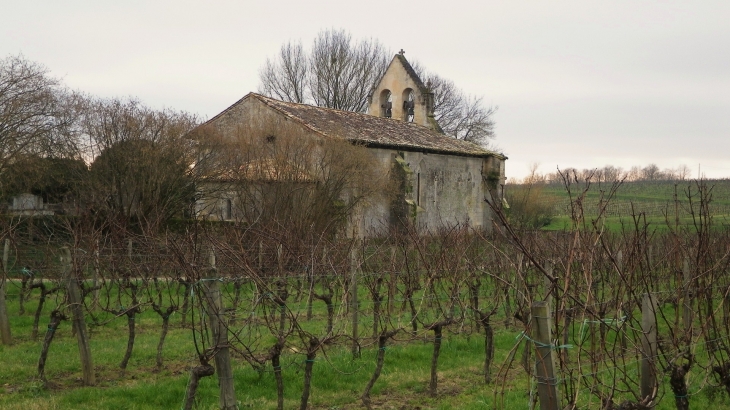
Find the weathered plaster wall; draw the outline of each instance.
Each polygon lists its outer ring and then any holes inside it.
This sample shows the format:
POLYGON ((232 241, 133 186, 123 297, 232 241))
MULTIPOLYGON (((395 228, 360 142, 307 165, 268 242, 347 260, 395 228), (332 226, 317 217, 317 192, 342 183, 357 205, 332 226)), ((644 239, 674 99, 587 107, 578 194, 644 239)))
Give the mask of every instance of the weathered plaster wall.
MULTIPOLYGON (((491 229, 492 213, 484 198, 489 195, 488 188, 490 177, 496 177, 495 183, 498 187, 504 180, 504 161, 494 158, 482 158, 380 149, 372 149, 377 160, 384 164, 390 163, 394 167, 403 167, 394 160, 397 155, 401 155, 406 165, 407 187, 401 200, 408 202, 407 217, 422 231, 433 231, 458 224, 467 224, 473 228, 491 229)), ((378 203, 370 206, 364 213, 363 223, 367 232, 383 232, 389 225, 383 221, 393 222, 390 218, 392 203, 378 203)))
POLYGON ((213 126, 217 128, 220 133, 230 139, 245 140, 256 138, 262 143, 261 139, 268 135, 298 135, 303 138, 307 137, 319 139, 317 135, 298 123, 273 110, 255 98, 249 98, 240 103, 236 103, 211 121, 213 126))

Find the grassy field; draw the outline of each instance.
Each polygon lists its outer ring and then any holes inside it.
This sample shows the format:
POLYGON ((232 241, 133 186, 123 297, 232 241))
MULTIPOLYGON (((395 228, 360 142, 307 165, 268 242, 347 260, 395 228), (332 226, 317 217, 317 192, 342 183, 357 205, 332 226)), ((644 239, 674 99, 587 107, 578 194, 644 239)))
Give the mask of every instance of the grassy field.
MULTIPOLYGON (((695 206, 695 214, 697 213, 698 191, 697 183, 693 181, 676 182, 672 181, 636 181, 634 182, 624 182, 618 189, 608 205, 603 222, 608 229, 619 231, 633 226, 632 215, 643 214, 652 229, 667 230, 667 219, 672 225, 678 221, 681 226, 692 226, 691 204, 695 206)), ((570 195, 563 185, 557 184, 540 185, 539 201, 552 210, 553 216, 551 223, 543 229, 550 230, 561 230, 570 229, 572 224, 570 214, 570 196, 575 199, 586 187, 580 184, 572 186, 570 195)), ((730 179, 705 181, 711 195, 710 211, 716 226, 730 226, 730 179)), ((592 183, 586 193, 583 205, 585 213, 588 218, 597 214, 600 198, 605 199, 611 185, 592 183)))
MULTIPOLYGON (((50 383, 47 389, 35 374, 41 342, 30 340, 32 314, 17 316, 17 294, 11 293, 8 298, 15 342, 11 347, 0 346, 0 365, 3 369, 0 409, 174 409, 182 406, 190 368, 197 364, 191 330, 178 325, 181 317, 173 318, 175 325, 168 336, 164 351, 166 364, 158 371, 154 365, 161 320, 154 312, 147 311, 138 319, 138 333, 133 355, 127 370, 122 372, 118 367, 126 345, 126 320, 120 318, 102 327, 91 327, 91 345, 98 382, 96 387, 82 387, 76 340, 67 321, 62 323, 51 346, 46 372, 50 383)), ((426 336, 420 341, 396 342, 387 347, 384 371, 372 392, 374 408, 390 408, 479 409, 492 408, 495 386, 483 385, 483 336, 447 335, 443 341, 439 372, 440 382, 438 398, 430 398, 427 390, 433 339, 426 336)), ((377 346, 364 348, 360 358, 354 359, 347 347, 335 346, 319 354, 315 364, 310 408, 325 409, 361 408, 359 398, 374 369, 377 346)), ((236 394, 242 408, 264 409, 276 407, 276 390, 271 365, 261 374, 241 360, 235 360, 236 394)), ((298 407, 302 389, 303 355, 288 351, 282 358, 286 400, 286 408, 298 407)), ((199 408, 217 408, 218 391, 215 376, 202 379, 199 393, 199 408)), ((507 391, 522 390, 504 397, 507 408, 521 407, 525 403, 526 381, 515 376, 507 391)), ((497 351, 496 361, 500 364, 518 332, 501 329, 496 336, 497 351)), ((324 312, 317 310, 314 322, 322 324, 324 312)), ((34 311, 35 300, 25 305, 28 311, 34 311)))
MULTIPOLYGON (((161 319, 148 309, 138 319, 138 334, 132 359, 126 372, 117 368, 126 346, 126 320, 119 318, 99 327, 91 327, 91 344, 98 382, 96 387, 82 387, 77 347, 68 322, 63 322, 51 347, 46 373, 50 383, 46 386, 35 376, 41 342, 29 340, 32 318, 30 313, 17 315, 17 288, 11 285, 8 303, 11 313, 15 344, 9 347, 0 346, 0 365, 2 369, 0 409, 181 409, 191 367, 197 364, 190 329, 179 326, 180 317, 173 316, 173 326, 166 342, 164 366, 159 371, 154 365, 161 319)), ((431 332, 415 340, 404 334, 387 347, 383 373, 371 392, 375 409, 457 409, 528 408, 530 382, 519 362, 519 355, 502 378, 489 385, 483 383, 482 365, 484 356, 483 336, 479 334, 456 334, 446 331, 439 363, 439 388, 437 397, 429 397, 428 388, 432 343, 431 332)), ((346 343, 326 348, 315 361, 310 409, 349 409, 362 408, 359 398, 374 369, 377 350, 366 338, 361 357, 354 360, 346 343)), ((234 361, 236 393, 241 408, 268 409, 276 407, 276 390, 271 364, 260 374, 239 358, 234 361)), ((282 357, 285 392, 285 408, 298 408, 302 388, 303 356, 289 349, 282 357)), ((494 376, 504 364, 520 333, 517 328, 505 329, 501 316, 492 320, 495 325, 495 359, 493 369, 494 376)), ((723 391, 704 385, 701 372, 689 377, 691 387, 705 386, 692 392, 692 405, 730 408, 730 402, 723 391)), ((217 409, 217 383, 215 377, 202 378, 197 408, 217 409)), ((658 409, 674 409, 671 393, 666 390, 658 409)), ((309 326, 321 326, 324 320, 324 311, 319 305, 309 326)), ((599 403, 586 395, 582 399, 582 408, 599 408, 599 403)), ((32 300, 26 306, 27 311, 33 312, 36 301, 32 300)), ((573 332, 582 336, 584 330, 577 323, 573 332)), ((42 328, 48 322, 45 313, 42 328)))

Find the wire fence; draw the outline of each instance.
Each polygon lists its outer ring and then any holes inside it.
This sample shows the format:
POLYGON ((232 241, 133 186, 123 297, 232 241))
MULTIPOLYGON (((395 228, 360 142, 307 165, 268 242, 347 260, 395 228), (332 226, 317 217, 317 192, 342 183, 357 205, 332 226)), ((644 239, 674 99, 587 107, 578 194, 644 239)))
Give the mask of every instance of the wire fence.
MULTIPOLYGON (((213 358, 220 347, 216 334, 224 333, 237 361, 242 359, 263 372, 285 371, 313 360, 339 373, 372 371, 371 367, 339 368, 326 354, 355 345, 358 351, 378 347, 378 337, 386 331, 400 329, 394 340, 400 350, 415 342, 436 342, 442 326, 447 338, 485 333, 485 326, 498 326, 498 332, 514 334, 516 338, 500 356, 506 357, 492 386, 497 397, 521 348, 524 373, 534 382, 536 369, 530 361, 535 349, 547 346, 556 351, 557 372, 553 378, 563 389, 562 405, 605 400, 611 390, 625 392, 610 399, 641 400, 639 365, 649 360, 659 377, 670 378, 674 368, 689 361, 697 370, 684 383, 695 388, 687 397, 724 380, 715 368, 730 361, 730 330, 728 240, 723 232, 701 238, 581 233, 570 235, 524 233, 518 246, 508 240, 455 231, 441 236, 400 238, 400 240, 278 241, 265 237, 237 241, 213 231, 200 236, 132 237, 114 241, 94 239, 69 247, 72 278, 80 285, 85 313, 91 326, 105 326, 119 318, 131 320, 148 310, 172 308, 191 331, 191 348, 198 357, 213 358), (660 337, 656 353, 646 356, 643 339, 641 298, 645 294, 655 294, 660 305, 653 315, 660 337), (530 308, 534 302, 551 299, 550 326, 554 341, 536 342, 530 308), (272 369, 270 347, 278 339, 299 353, 287 354, 278 369, 272 369), (318 359, 307 359, 310 341, 317 339, 318 359), (683 316, 684 306, 690 306, 692 331, 688 333, 683 316), (212 303, 210 285, 215 284, 220 302, 212 303)), ((48 297, 43 313, 70 309, 66 282, 68 277, 61 243, 32 241, 10 237, 4 261, 8 304, 24 301, 30 308, 42 296, 39 284, 58 290, 48 297)), ((652 400, 659 400, 670 385, 662 381, 652 400)))

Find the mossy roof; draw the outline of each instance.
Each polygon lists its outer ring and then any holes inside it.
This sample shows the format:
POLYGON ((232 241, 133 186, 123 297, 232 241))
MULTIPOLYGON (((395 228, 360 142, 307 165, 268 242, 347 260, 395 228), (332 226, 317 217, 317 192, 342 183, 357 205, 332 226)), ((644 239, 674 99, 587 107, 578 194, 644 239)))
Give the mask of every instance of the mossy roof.
POLYGON ((415 151, 478 157, 488 157, 493 156, 504 159, 503 155, 486 149, 480 145, 446 136, 419 125, 389 118, 378 117, 366 114, 281 101, 255 93, 250 93, 243 98, 210 120, 212 122, 248 99, 255 99, 274 110, 295 121, 314 132, 323 136, 344 138, 350 141, 372 147, 387 148, 408 151, 415 151))

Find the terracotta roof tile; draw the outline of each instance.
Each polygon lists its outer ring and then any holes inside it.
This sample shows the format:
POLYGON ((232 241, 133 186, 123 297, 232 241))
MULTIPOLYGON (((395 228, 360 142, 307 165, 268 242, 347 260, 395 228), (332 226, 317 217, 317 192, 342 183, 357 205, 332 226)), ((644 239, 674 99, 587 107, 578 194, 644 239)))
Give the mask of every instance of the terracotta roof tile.
POLYGON ((247 98, 256 98, 273 109, 302 124, 313 131, 325 136, 336 137, 342 137, 350 141, 364 144, 369 146, 418 151, 480 157, 493 156, 504 158, 501 154, 493 152, 473 143, 452 138, 415 124, 394 119, 378 117, 366 114, 332 109, 303 104, 291 103, 272 99, 255 93, 251 93, 245 97, 241 101, 247 98))

